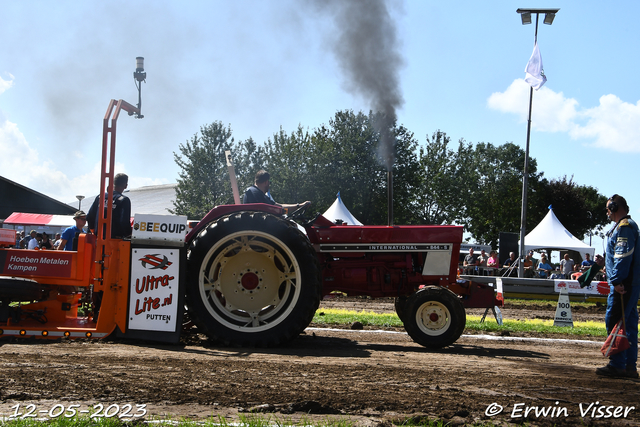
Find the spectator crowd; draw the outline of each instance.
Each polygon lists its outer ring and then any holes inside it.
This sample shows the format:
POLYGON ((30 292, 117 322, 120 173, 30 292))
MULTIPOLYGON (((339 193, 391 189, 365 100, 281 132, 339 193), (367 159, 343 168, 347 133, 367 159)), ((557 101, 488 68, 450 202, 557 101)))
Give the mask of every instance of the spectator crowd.
MULTIPOLYGON (((520 260, 516 253, 510 251, 509 256, 502 265, 499 264, 497 252, 492 250, 488 255, 483 249, 480 254, 476 254, 473 248, 470 248, 468 253, 464 258, 462 265, 460 269, 460 273, 466 275, 481 275, 498 276, 517 277, 520 262, 522 262, 526 278, 561 279, 568 279, 575 280, 591 267, 594 263, 589 253, 584 253, 584 260, 578 263, 571 259, 568 253, 565 253, 561 261, 556 266, 552 265, 548 256, 545 252, 541 252, 539 260, 534 257, 534 251, 529 251, 525 258, 520 260)), ((600 275, 603 276, 605 272, 603 270, 600 275)))
POLYGON ((45 232, 40 233, 35 230, 31 230, 27 235, 24 231, 16 231, 16 242, 14 248, 19 249, 42 249, 53 250, 57 249, 60 243, 61 234, 57 232, 53 238, 47 233, 45 232))

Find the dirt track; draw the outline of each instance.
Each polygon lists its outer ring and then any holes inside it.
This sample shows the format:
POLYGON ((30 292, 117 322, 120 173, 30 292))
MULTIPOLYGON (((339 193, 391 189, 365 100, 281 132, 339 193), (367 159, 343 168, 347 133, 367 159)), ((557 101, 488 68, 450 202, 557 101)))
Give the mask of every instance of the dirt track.
MULTIPOLYGON (((593 370, 606 362, 599 352, 600 343, 588 342, 530 341, 512 337, 497 340, 479 336, 463 336, 455 345, 440 351, 429 351, 414 343, 401 331, 374 332, 310 328, 286 347, 274 349, 241 349, 216 347, 203 340, 185 346, 145 345, 117 342, 0 343, 0 412, 7 417, 19 409, 23 414, 31 402, 37 411, 68 409, 74 403, 93 412, 92 405, 101 404, 115 411, 129 404, 146 404, 147 416, 162 416, 204 418, 211 415, 236 416, 251 409, 271 413, 279 419, 296 419, 305 414, 317 420, 347 416, 361 425, 385 425, 398 424, 410 417, 441 417, 455 425, 483 421, 523 423, 526 407, 550 408, 549 414, 536 416, 534 409, 526 420, 531 425, 640 425, 640 382, 636 380, 598 378, 593 370), (599 418, 594 406, 628 407, 627 416, 599 418), (587 414, 581 415, 580 403, 583 410, 596 401, 587 414), (492 417, 485 414, 501 408, 501 413, 492 417)), ((388 305, 381 305, 377 311, 389 311, 388 305)))

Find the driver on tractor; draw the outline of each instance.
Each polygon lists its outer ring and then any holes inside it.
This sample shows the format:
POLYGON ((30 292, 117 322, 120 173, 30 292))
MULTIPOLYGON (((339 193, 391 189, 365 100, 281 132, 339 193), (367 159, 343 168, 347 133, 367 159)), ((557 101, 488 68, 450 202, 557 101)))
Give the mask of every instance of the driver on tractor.
POLYGON ((279 206, 285 209, 297 209, 301 207, 305 207, 311 204, 310 200, 302 203, 292 204, 279 204, 274 201, 268 193, 270 184, 270 174, 264 170, 261 170, 256 173, 254 185, 247 188, 242 199, 244 204, 253 203, 264 203, 279 206))

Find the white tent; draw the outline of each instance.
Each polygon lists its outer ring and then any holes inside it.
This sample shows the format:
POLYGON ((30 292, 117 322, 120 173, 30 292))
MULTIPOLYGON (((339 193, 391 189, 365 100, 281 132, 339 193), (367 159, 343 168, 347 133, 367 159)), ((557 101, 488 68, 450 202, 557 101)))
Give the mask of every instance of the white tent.
POLYGON ((580 252, 581 254, 588 253, 593 257, 595 252, 595 249, 573 236, 562 224, 557 218, 550 207, 548 214, 543 219, 529 234, 525 236, 525 252, 537 249, 555 249, 574 250, 580 252))
POLYGON ((338 191, 337 197, 335 201, 323 214, 324 217, 335 223, 337 220, 341 220, 348 225, 364 225, 354 217, 348 210, 342 201, 338 191))

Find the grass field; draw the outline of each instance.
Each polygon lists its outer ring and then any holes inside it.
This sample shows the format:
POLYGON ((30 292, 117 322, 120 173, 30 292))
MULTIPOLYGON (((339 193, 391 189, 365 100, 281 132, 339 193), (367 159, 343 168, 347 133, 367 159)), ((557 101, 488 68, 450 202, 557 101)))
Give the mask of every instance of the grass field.
MULTIPOLYGON (((230 420, 223 417, 213 417, 207 420, 199 421, 171 419, 159 420, 146 420, 146 425, 174 427, 269 427, 351 427, 355 425, 348 416, 340 417, 333 417, 320 421, 313 421, 304 417, 298 421, 293 421, 282 417, 251 414, 246 416, 241 415, 238 420, 230 420)), ((141 426, 140 422, 129 422, 114 418, 96 418, 80 417, 66 418, 62 417, 48 420, 26 419, 0 420, 0 425, 8 427, 126 427, 141 426)), ((408 420, 401 425, 408 427, 416 426, 425 427, 444 427, 448 424, 440 420, 421 419, 416 421, 408 420)), ((474 424, 478 427, 485 426, 494 426, 494 424, 486 424, 474 424)))
MULTIPOLYGON (((297 422, 275 416, 253 415, 240 416, 238 420, 229 420, 222 417, 214 417, 204 421, 178 420, 147 420, 146 424, 155 426, 188 427, 309 427, 351 427, 355 425, 347 416, 337 418, 333 417, 322 421, 314 421, 303 418, 297 422)), ((75 417, 73 418, 58 418, 50 420, 37 420, 33 419, 0 421, 0 426, 13 427, 128 427, 139 426, 140 423, 127 422, 112 418, 91 419, 84 417, 75 417)), ((405 427, 444 427, 450 425, 443 421, 423 418, 415 421, 410 419, 400 424, 405 427)), ((495 426, 491 423, 472 424, 476 427, 495 426)))
MULTIPOLYGON (((565 334, 588 337, 607 337, 604 322, 582 322, 574 321, 574 327, 555 327, 552 320, 533 319, 529 320, 504 320, 502 325, 498 325, 493 317, 487 316, 486 322, 480 322, 481 316, 467 316, 466 330, 471 331, 496 332, 508 332, 515 335, 519 333, 565 334)), ((349 325, 359 321, 363 326, 390 327, 402 328, 403 324, 395 313, 377 313, 370 311, 359 311, 336 309, 322 309, 317 311, 313 323, 330 326, 349 325)))

